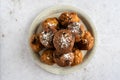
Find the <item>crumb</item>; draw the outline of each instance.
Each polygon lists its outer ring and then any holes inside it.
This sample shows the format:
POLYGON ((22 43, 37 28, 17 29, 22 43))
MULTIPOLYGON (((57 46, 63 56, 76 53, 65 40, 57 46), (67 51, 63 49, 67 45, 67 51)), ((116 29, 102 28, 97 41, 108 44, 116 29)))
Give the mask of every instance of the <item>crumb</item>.
POLYGON ((10 16, 13 12, 11 11, 9 12, 10 16))
POLYGON ((19 21, 17 19, 14 20, 19 21))
POLYGON ((85 71, 88 69, 84 68, 84 72, 85 71))
POLYGON ((18 30, 21 31, 21 29, 18 30))
POLYGON ((4 33, 3 35, 2 33, 2 37, 5 37, 4 33))

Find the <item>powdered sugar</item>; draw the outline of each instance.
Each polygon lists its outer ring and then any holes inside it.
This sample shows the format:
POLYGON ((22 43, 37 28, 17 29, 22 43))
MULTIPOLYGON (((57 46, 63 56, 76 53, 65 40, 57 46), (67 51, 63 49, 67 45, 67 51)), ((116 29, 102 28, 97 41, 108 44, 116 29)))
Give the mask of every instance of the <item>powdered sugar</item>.
POLYGON ((61 47, 62 48, 67 48, 70 44, 70 36, 68 36, 67 32, 66 34, 62 34, 60 42, 61 44, 60 43, 61 47))
POLYGON ((71 58, 71 57, 69 53, 63 55, 66 60, 72 59, 71 58))
POLYGON ((80 32, 80 27, 81 23, 79 22, 75 22, 70 24, 69 23, 68 27, 71 31, 73 33, 80 33, 81 31, 80 32))
POLYGON ((42 42, 44 45, 48 45, 50 41, 51 43, 53 35, 52 31, 48 32, 43 31, 42 33, 41 40, 42 38, 42 42))

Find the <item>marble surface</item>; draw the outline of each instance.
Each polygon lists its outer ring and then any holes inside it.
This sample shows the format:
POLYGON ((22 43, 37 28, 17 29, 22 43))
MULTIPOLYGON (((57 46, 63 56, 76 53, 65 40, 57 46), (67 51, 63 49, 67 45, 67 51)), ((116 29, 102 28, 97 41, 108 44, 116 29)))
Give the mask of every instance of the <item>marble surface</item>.
POLYGON ((120 80, 120 28, 120 0, 0 0, 0 76, 1 80, 52 80, 50 79, 59 80, 120 80), (56 5, 59 4, 65 4, 74 6, 80 9, 90 16, 93 22, 96 27, 98 37, 98 41, 97 48, 95 55, 88 65, 82 69, 78 71, 71 74, 63 75, 57 75, 49 73, 45 71, 36 65, 32 60, 28 50, 28 40, 27 42, 28 31, 33 20, 42 10, 50 6, 56 5))

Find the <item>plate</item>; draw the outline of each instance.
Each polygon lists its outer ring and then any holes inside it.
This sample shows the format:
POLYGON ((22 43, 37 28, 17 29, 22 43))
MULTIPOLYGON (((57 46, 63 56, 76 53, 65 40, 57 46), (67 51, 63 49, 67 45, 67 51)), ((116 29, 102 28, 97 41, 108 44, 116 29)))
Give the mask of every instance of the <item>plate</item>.
POLYGON ((41 62, 39 57, 37 53, 36 55, 32 50, 30 46, 29 47, 30 53, 32 54, 33 60, 35 63, 43 69, 51 73, 58 74, 67 74, 73 72, 74 72, 81 69, 82 68, 87 65, 92 58, 95 52, 96 46, 97 37, 96 34, 96 30, 92 22, 88 16, 82 11, 81 10, 71 6, 65 5, 56 5, 58 6, 54 6, 44 10, 39 13, 39 14, 34 20, 31 25, 30 29, 29 30, 28 43, 30 39, 30 37, 31 37, 33 33, 39 33, 41 30, 42 32, 42 30, 41 26, 39 26, 43 20, 44 20, 49 17, 57 17, 63 12, 69 11, 70 12, 76 12, 82 21, 85 25, 86 29, 91 33, 95 40, 93 48, 90 51, 82 50, 84 57, 83 62, 81 64, 74 66, 70 67, 72 66, 66 67, 60 67, 55 64, 56 65, 48 65, 41 62))

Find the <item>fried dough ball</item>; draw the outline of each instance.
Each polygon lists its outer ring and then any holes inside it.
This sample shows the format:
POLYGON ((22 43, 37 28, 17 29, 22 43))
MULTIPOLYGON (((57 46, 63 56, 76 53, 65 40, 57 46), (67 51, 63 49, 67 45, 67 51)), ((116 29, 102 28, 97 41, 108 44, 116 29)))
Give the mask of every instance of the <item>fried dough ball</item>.
POLYGON ((84 36, 81 40, 81 41, 77 43, 78 48, 81 50, 88 50, 92 49, 92 48, 94 44, 94 39, 90 33, 91 32, 86 31, 84 36))
POLYGON ((65 30, 60 30, 56 32, 54 36, 53 41, 54 46, 59 53, 64 53, 62 54, 69 52, 71 52, 74 45, 75 38, 74 37, 70 31, 71 30, 67 30, 63 29, 65 30))
POLYGON ((44 51, 43 52, 40 57, 40 61, 44 63, 49 65, 53 65, 54 64, 53 55, 53 51, 55 50, 49 49, 48 49, 44 51))
POLYGON ((75 37, 75 42, 79 42, 84 35, 85 31, 85 29, 84 25, 80 22, 73 22, 75 23, 70 23, 67 28, 68 28, 69 31, 70 29, 72 33, 75 37))
POLYGON ((53 43, 53 39, 54 33, 58 30, 54 29, 53 29, 46 31, 42 31, 40 34, 40 38, 39 36, 41 44, 46 48, 54 48, 53 43))
POLYGON ((73 63, 74 58, 74 54, 71 52, 62 54, 58 53, 57 52, 56 50, 53 55, 54 55, 54 60, 56 64, 62 67, 69 66, 73 63))
POLYGON ((55 17, 51 18, 47 18, 47 19, 43 21, 42 26, 43 29, 47 31, 47 30, 52 29, 58 29, 59 28, 58 25, 59 24, 57 18, 55 17))
POLYGON ((33 34, 30 39, 30 45, 33 51, 37 53, 43 48, 42 44, 40 43, 38 34, 33 34))
POLYGON ((77 15, 77 13, 73 12, 65 12, 61 14, 59 18, 59 21, 63 28, 67 28, 68 24, 75 22, 79 22, 80 20, 80 19, 77 15))
POLYGON ((73 66, 77 65, 81 63, 83 58, 82 52, 78 49, 75 49, 74 52, 74 60, 72 64, 72 66, 73 66))

